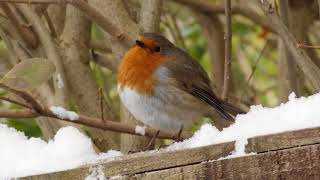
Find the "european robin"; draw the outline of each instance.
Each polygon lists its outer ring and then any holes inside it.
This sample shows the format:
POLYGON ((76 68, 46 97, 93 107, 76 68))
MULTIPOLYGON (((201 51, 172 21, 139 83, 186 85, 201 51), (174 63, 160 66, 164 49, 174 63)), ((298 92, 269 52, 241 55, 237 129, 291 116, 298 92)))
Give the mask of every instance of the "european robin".
POLYGON ((177 131, 182 128, 190 128, 194 122, 205 116, 212 117, 217 113, 222 117, 215 123, 223 127, 230 125, 234 119, 234 115, 245 112, 223 101, 216 96, 211 88, 211 83, 205 71, 189 54, 177 47, 164 37, 160 35, 152 33, 142 33, 135 45, 127 51, 123 58, 118 71, 118 90, 121 100, 125 106, 134 117, 148 126, 162 130, 172 130, 177 131))

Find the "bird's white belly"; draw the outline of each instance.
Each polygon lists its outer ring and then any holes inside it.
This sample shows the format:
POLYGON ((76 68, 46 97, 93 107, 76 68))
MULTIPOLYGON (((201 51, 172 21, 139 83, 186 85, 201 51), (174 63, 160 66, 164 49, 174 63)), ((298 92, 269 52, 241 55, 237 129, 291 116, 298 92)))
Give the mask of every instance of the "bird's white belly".
POLYGON ((184 109, 177 108, 175 104, 170 103, 170 99, 173 98, 166 95, 160 95, 164 97, 159 98, 159 93, 161 93, 161 89, 157 92, 158 96, 146 96, 137 94, 135 91, 126 87, 121 90, 118 86, 119 95, 122 101, 125 106, 136 119, 151 127, 164 130, 173 130, 177 131, 181 128, 182 124, 184 128, 189 128, 199 115, 199 113, 194 113, 184 109))

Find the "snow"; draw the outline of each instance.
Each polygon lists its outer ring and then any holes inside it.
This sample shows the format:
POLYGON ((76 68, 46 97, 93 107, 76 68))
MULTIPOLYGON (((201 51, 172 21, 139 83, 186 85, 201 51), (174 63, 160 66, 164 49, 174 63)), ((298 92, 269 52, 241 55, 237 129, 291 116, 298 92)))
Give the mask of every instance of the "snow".
POLYGON ((104 160, 111 160, 122 155, 121 152, 111 150, 106 153, 97 154, 94 150, 91 140, 86 136, 81 133, 74 127, 64 127, 59 130, 54 137, 54 139, 47 142, 39 138, 32 138, 28 139, 23 133, 18 131, 3 124, 0 124, 0 142, 1 146, 0 151, 0 179, 26 176, 31 175, 75 168, 83 165, 95 163, 104 160))
POLYGON ((57 87, 60 89, 64 87, 64 83, 62 79, 60 72, 58 75, 57 73, 57 87))
POLYGON ((182 142, 177 142, 168 147, 167 150, 176 150, 204 146, 226 142, 236 141, 236 147, 234 152, 229 156, 225 158, 237 157, 247 155, 244 151, 248 138, 252 137, 289 131, 320 126, 320 93, 307 97, 296 98, 295 94, 293 92, 289 97, 289 101, 273 108, 263 107, 261 105, 251 106, 250 111, 246 114, 239 115, 237 116, 234 124, 227 128, 224 128, 221 132, 216 128, 209 124, 205 124, 189 139, 187 139, 182 142))
POLYGON ((51 106, 50 109, 50 111, 56 115, 58 117, 62 119, 68 119, 72 121, 78 120, 79 119, 79 115, 76 113, 72 111, 65 110, 63 107, 57 106, 51 106))
POLYGON ((85 180, 106 180, 106 178, 103 171, 103 166, 101 165, 99 165, 95 167, 92 167, 88 170, 92 173, 86 177, 85 180))
POLYGON ((145 128, 147 127, 143 126, 144 127, 140 126, 137 125, 135 128, 135 133, 138 134, 139 134, 143 136, 145 135, 145 128))

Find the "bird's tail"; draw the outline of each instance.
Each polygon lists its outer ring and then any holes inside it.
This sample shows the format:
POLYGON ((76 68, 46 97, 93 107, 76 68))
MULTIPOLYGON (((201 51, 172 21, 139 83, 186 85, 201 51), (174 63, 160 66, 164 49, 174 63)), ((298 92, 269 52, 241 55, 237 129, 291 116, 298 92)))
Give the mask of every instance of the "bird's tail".
POLYGON ((226 102, 222 102, 221 105, 222 107, 226 112, 231 114, 231 115, 235 116, 239 114, 243 114, 248 113, 243 110, 230 104, 226 102))
POLYGON ((238 114, 242 114, 246 113, 246 112, 228 103, 221 101, 220 108, 216 108, 215 111, 216 113, 212 112, 213 113, 208 116, 213 120, 214 125, 220 130, 221 130, 224 128, 229 126, 234 123, 235 119, 235 116, 238 114), (217 113, 220 115, 220 119, 217 115, 217 113))
POLYGON ((237 107, 234 106, 226 102, 222 101, 221 100, 220 108, 217 108, 216 110, 220 116, 226 120, 234 122, 236 120, 234 119, 236 115, 241 114, 247 113, 246 112, 237 107))

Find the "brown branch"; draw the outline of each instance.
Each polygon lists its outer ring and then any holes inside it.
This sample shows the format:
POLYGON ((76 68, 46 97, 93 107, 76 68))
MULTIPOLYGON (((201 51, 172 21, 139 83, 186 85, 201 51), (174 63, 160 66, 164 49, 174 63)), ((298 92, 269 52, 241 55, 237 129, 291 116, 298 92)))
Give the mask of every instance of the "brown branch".
MULTIPOLYGON (((6 90, 15 94, 25 100, 28 105, 32 107, 32 109, 36 111, 36 112, 40 112, 43 111, 42 105, 35 100, 30 94, 26 92, 13 89, 1 83, 0 82, 0 87, 6 90)), ((22 102, 21 102, 17 104, 22 104, 22 102)))
POLYGON ((117 38, 118 41, 129 47, 130 46, 131 46, 134 41, 130 36, 123 31, 122 31, 120 27, 117 27, 114 23, 104 16, 93 7, 83 0, 65 0, 77 8, 85 13, 89 18, 100 26, 107 32, 112 36, 117 38))
POLYGON ((225 13, 226 17, 225 30, 225 55, 224 74, 224 81, 222 95, 222 99, 224 99, 224 101, 227 97, 228 91, 229 93, 231 70, 231 59, 232 41, 232 29, 231 24, 232 22, 231 17, 231 12, 230 14, 231 8, 231 0, 225 0, 225 13))
MULTIPOLYGON (((0 84, 0 87, 5 89, 10 92, 14 93, 26 101, 32 108, 27 109, 23 110, 0 110, 0 117, 13 118, 35 118, 41 116, 54 118, 60 120, 65 121, 97 128, 110 131, 131 134, 141 136, 140 134, 135 131, 136 126, 124 124, 117 122, 107 120, 103 120, 83 115, 79 115, 79 119, 73 121, 66 118, 59 117, 55 114, 47 107, 42 107, 31 95, 26 92, 15 90, 3 84, 0 84)), ((175 132, 171 132, 161 131, 157 138, 166 139, 174 139, 176 134, 175 132)), ((153 137, 157 133, 158 129, 149 128, 145 128, 145 136, 149 137, 153 137)), ((190 133, 185 132, 180 136, 184 139, 191 137, 190 133)), ((18 101, 17 104, 24 104, 18 101)), ((16 101, 10 101, 14 103, 16 101)))
POLYGON ((103 93, 102 88, 99 88, 99 96, 100 106, 101 118, 104 122, 104 106, 103 97, 103 93))
MULTIPOLYGON (((291 92, 295 92, 295 93, 299 98, 302 94, 302 90, 301 86, 304 86, 301 83, 302 78, 298 71, 296 63, 293 59, 292 55, 284 44, 280 36, 278 45, 279 57, 280 57, 278 65, 281 70, 279 73, 279 81, 283 81, 279 85, 279 95, 281 101, 287 101, 287 98, 291 92)), ((278 2, 279 16, 283 23, 295 37, 295 38, 299 38, 299 36, 296 36, 294 31, 290 25, 292 22, 290 24, 289 13, 289 1, 287 0, 282 0, 278 2)), ((303 32, 298 31, 299 34, 303 32)))
POLYGON ((39 41, 35 33, 29 28, 24 27, 19 21, 17 16, 14 14, 10 8, 7 3, 0 3, 0 6, 6 14, 8 18, 11 22, 19 34, 21 38, 28 48, 30 48, 34 49, 38 47, 39 43, 39 41))
POLYGON ((17 6, 32 25, 34 30, 37 34, 42 45, 46 55, 49 60, 53 62, 56 68, 56 71, 53 77, 54 88, 55 96, 55 102, 60 105, 64 105, 67 101, 68 87, 69 86, 65 85, 62 87, 60 87, 59 82, 62 80, 65 84, 69 81, 67 81, 65 76, 64 69, 60 55, 60 52, 58 51, 56 42, 54 41, 50 35, 50 33, 43 23, 43 22, 40 18, 35 12, 34 10, 25 4, 18 4, 17 6))
POLYGON ((181 32, 180 28, 178 26, 176 18, 172 13, 168 12, 166 12, 165 17, 164 15, 165 21, 163 22, 168 28, 169 32, 172 36, 174 40, 175 44, 176 44, 183 49, 186 49, 186 46, 182 35, 181 32))
POLYGON ((15 99, 8 97, 0 96, 0 99, 11 103, 19 105, 26 108, 31 108, 33 107, 28 104, 24 102, 19 101, 15 99))
POLYGON ((270 40, 268 38, 264 45, 257 59, 255 64, 254 65, 250 74, 246 82, 245 88, 243 88, 242 92, 239 99, 238 100, 239 105, 242 100, 243 96, 247 91, 248 93, 248 88, 250 84, 251 80, 253 77, 255 73, 262 56, 263 56, 264 53, 268 45, 270 40))
POLYGON ((35 118, 39 116, 38 114, 33 111, 29 109, 19 110, 8 110, 0 109, 0 117, 3 118, 35 118))
MULTIPOLYGON (((235 14, 241 15, 249 19, 255 23, 267 29, 272 32, 276 32, 272 26, 271 26, 266 18, 262 16, 254 10, 246 5, 233 5, 231 8, 231 13, 235 15, 237 15, 235 14)), ((216 5, 206 0, 172 0, 175 1, 181 4, 186 5, 199 11, 203 13, 210 14, 214 13, 219 14, 225 13, 225 9, 223 5, 216 5)))
POLYGON ((298 43, 297 46, 299 48, 315 49, 320 49, 320 46, 318 45, 309 45, 298 43))
POLYGON ((45 10, 44 8, 43 13, 43 14, 46 20, 52 36, 55 38, 57 37, 57 33, 54 26, 52 21, 46 8, 45 10))
POLYGON ((111 53, 112 51, 111 52, 111 47, 108 46, 108 42, 107 44, 105 41, 101 40, 92 39, 90 40, 90 44, 89 46, 91 49, 99 51, 105 53, 111 53))
POLYGON ((258 2, 261 8, 264 12, 267 18, 269 19, 270 23, 275 29, 278 33, 278 35, 282 38, 284 43, 288 48, 292 55, 294 60, 315 89, 318 91, 320 90, 320 69, 314 64, 310 58, 303 49, 298 48, 297 45, 297 41, 292 34, 288 29, 283 23, 276 13, 274 7, 270 4, 268 0, 258 0, 258 2))
POLYGON ((131 46, 134 41, 130 36, 123 31, 110 20, 99 12, 93 7, 89 5, 86 1, 82 0, 0 0, 0 2, 19 3, 24 3, 29 4, 27 3, 40 4, 50 4, 67 3, 71 4, 86 14, 90 19, 96 23, 112 36, 117 38, 117 40, 127 47, 131 46))
MULTIPOLYGON (((102 122, 102 120, 100 119, 95 118, 82 115, 79 115, 79 119, 77 120, 72 121, 68 119, 59 118, 48 109, 47 108, 42 112, 38 113, 34 111, 29 109, 19 110, 8 110, 0 109, 0 117, 9 118, 34 118, 42 116, 47 117, 55 118, 55 119, 73 123, 84 125, 101 129, 111 131, 130 134, 134 135, 141 136, 141 135, 135 132, 135 126, 123 124, 118 122, 108 121, 102 122)), ((174 139, 177 133, 173 132, 160 131, 159 135, 157 137, 161 139, 174 139)), ((151 128, 145 128, 145 136, 149 137, 153 137, 159 130, 151 128)), ((192 134, 185 132, 183 132, 180 137, 183 139, 190 138, 192 134)))
POLYGON ((140 27, 141 27, 143 32, 159 32, 159 25, 162 7, 162 0, 150 0, 142 2, 141 6, 140 15, 140 27))
POLYGON ((115 73, 118 71, 118 62, 113 59, 109 58, 105 55, 98 53, 97 53, 93 50, 91 51, 92 57, 93 58, 91 58, 93 62, 94 62, 100 66, 104 67, 115 73))
POLYGON ((63 3, 66 1, 64 0, 0 0, 0 2, 16 3, 34 4, 46 4, 59 3, 63 3))

